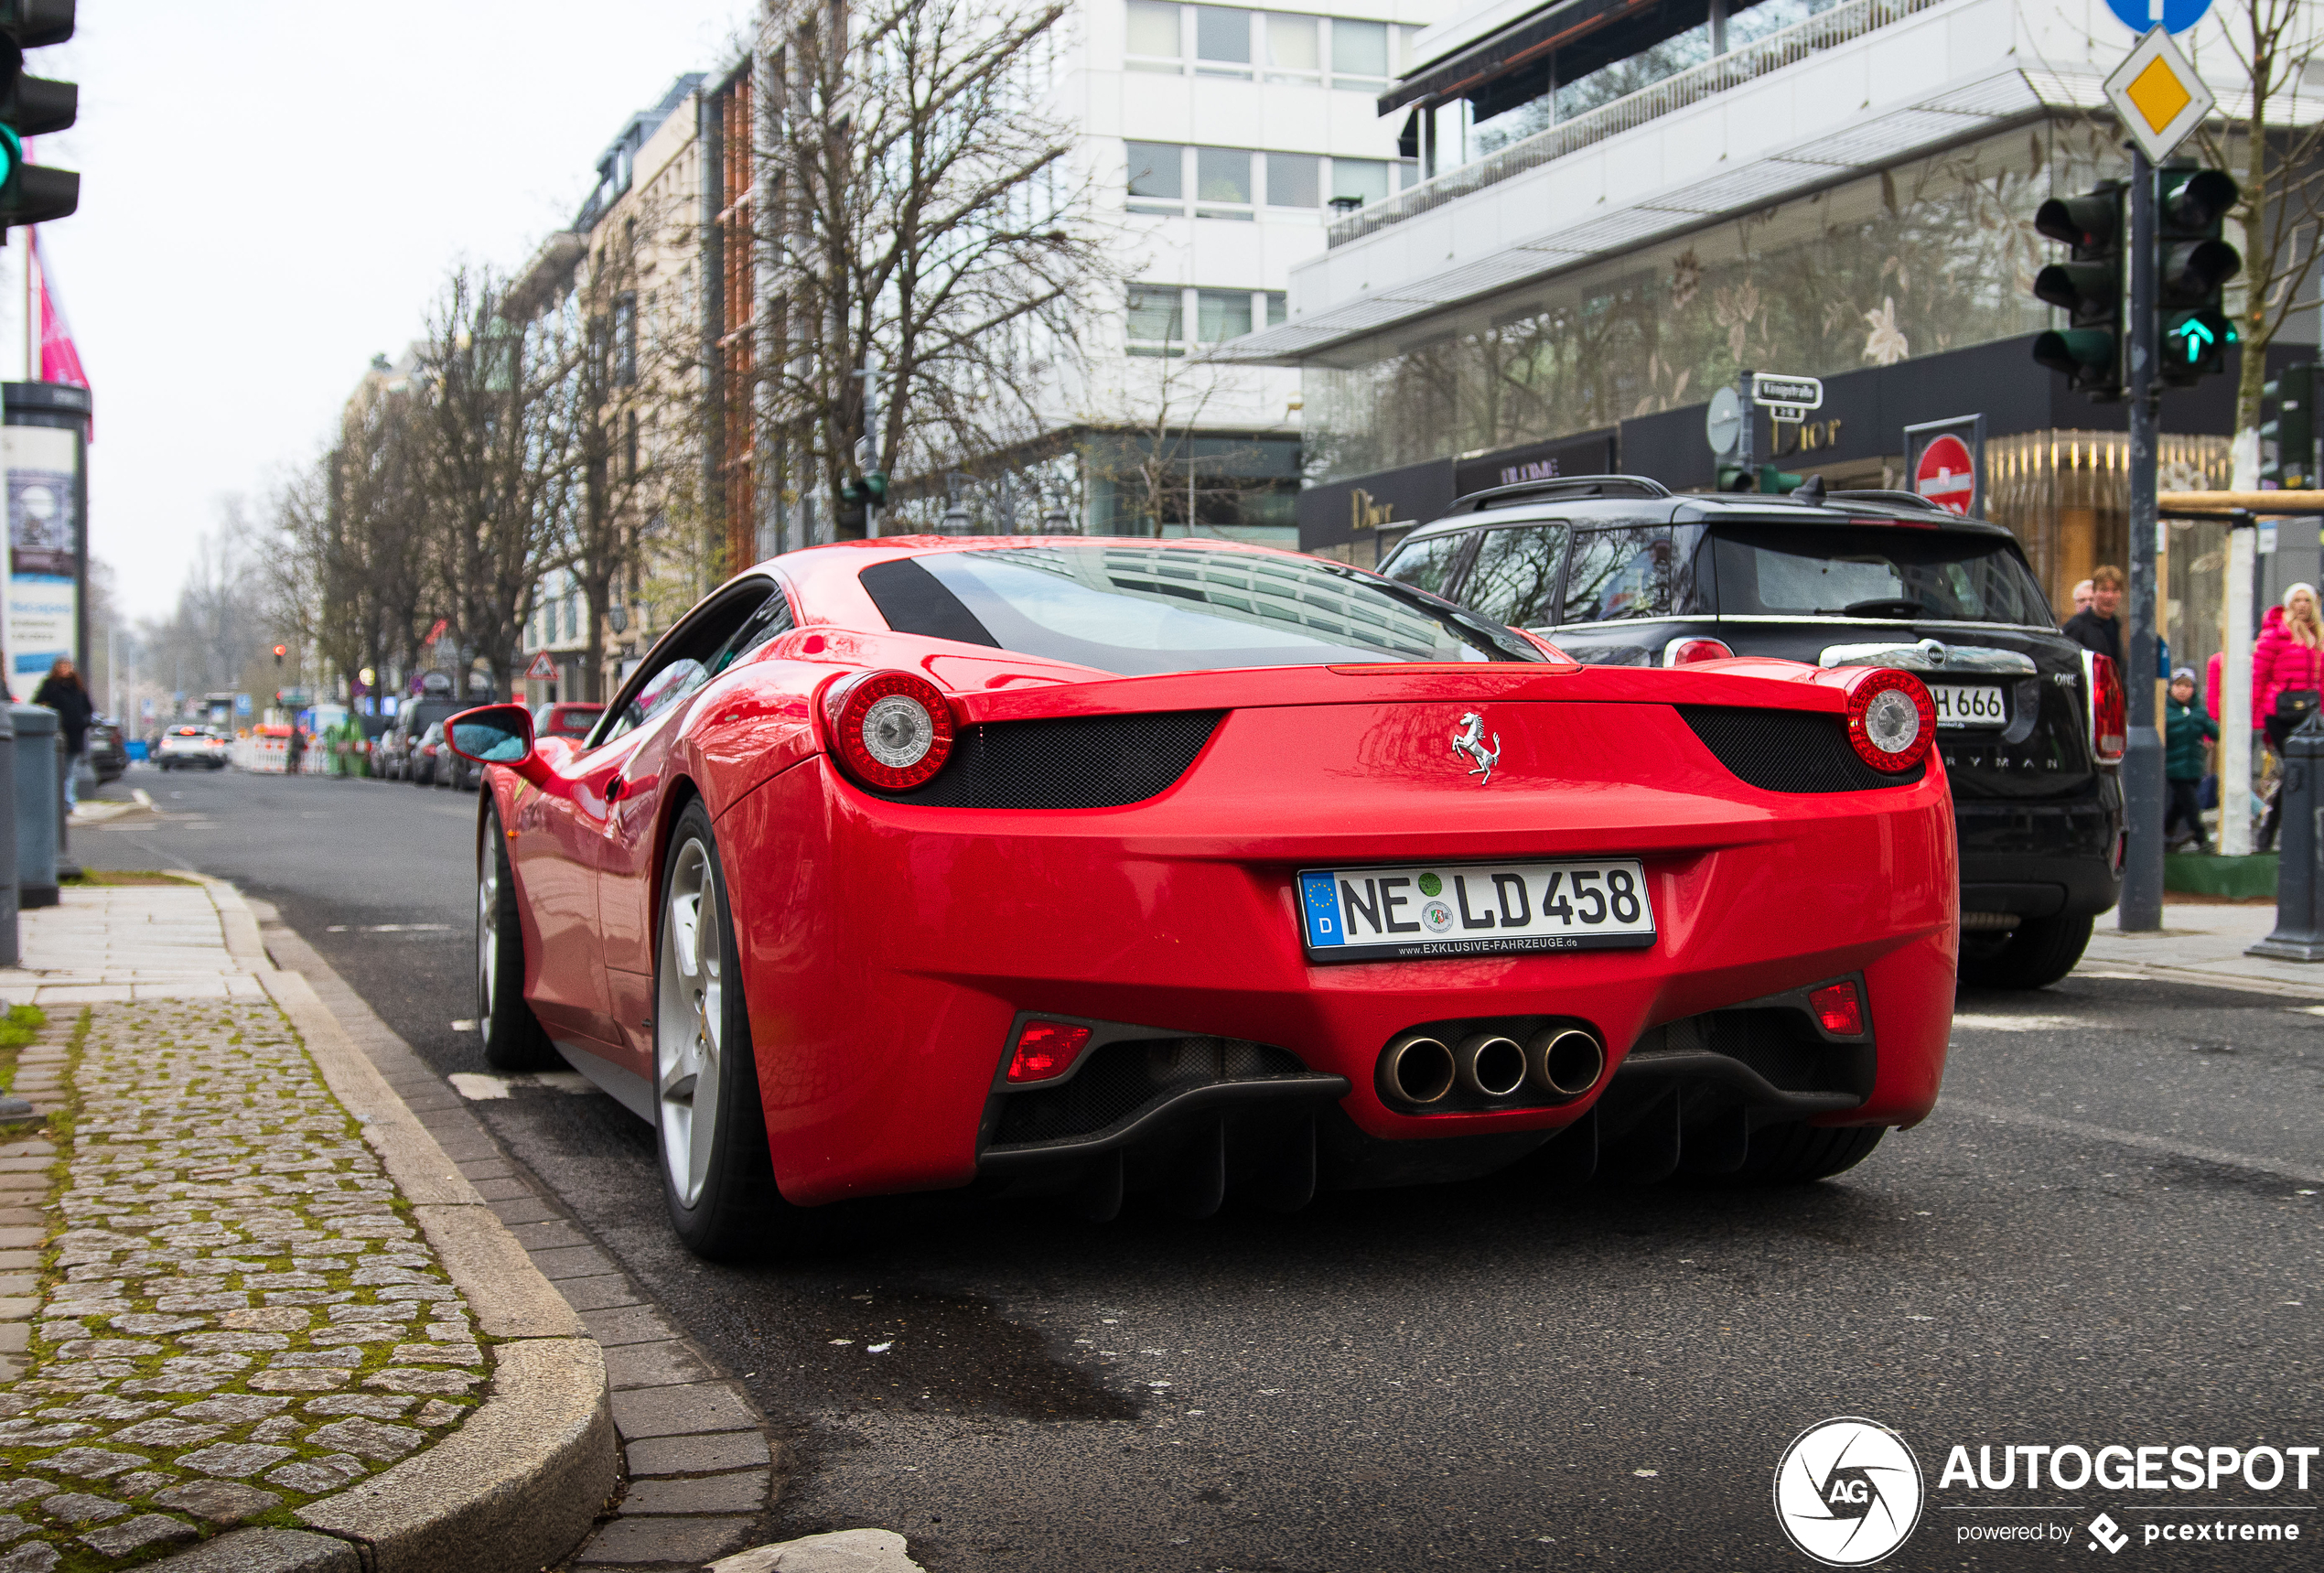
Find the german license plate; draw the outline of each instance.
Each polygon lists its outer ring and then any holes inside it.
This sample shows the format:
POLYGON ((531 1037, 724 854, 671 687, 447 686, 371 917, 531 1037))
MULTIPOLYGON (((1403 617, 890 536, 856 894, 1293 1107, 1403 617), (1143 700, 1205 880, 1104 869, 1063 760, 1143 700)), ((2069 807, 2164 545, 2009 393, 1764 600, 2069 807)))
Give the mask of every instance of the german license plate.
POLYGON ((2007 725, 2003 689, 1997 686, 1930 685, 1929 689, 1934 705, 1937 727, 1944 728, 1978 727, 2002 727, 2007 725))
POLYGON ((1308 958, 1315 962, 1374 961, 1650 946, 1656 933, 1642 864, 1635 859, 1615 858, 1544 863, 1412 865, 1307 870, 1297 874, 1304 945, 1308 958))

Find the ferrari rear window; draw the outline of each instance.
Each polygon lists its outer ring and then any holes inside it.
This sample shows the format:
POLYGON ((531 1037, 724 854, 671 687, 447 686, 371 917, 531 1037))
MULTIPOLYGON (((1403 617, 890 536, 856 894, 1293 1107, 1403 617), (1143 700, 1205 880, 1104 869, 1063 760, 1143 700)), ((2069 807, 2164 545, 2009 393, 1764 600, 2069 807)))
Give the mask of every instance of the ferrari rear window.
POLYGON ((1312 559, 1202 548, 1064 544, 935 554, 873 566, 860 578, 894 630, 991 646, 1124 674, 1343 663, 1538 661, 1544 658, 1520 636, 1422 592, 1340 565, 1312 559))

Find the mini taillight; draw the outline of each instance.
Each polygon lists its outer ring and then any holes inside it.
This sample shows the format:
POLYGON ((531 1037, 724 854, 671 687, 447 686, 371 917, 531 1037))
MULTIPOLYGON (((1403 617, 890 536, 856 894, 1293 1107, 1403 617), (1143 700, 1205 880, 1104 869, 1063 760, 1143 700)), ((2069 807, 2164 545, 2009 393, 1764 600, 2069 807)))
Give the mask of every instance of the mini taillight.
POLYGON ((944 765, 954 736, 951 709, 941 692, 926 679, 901 671, 869 672, 834 686, 826 698, 826 713, 839 759, 849 773, 866 785, 899 792, 920 786, 933 777, 944 765))
POLYGON ((1051 1080, 1067 1073, 1092 1035, 1088 1027, 1036 1018, 1024 1024, 1018 1034, 1006 1077, 1014 1083, 1051 1080))
POLYGON ((1849 685, 1847 722, 1849 739, 1861 758, 1876 769, 1891 773, 1904 772, 1922 763, 1935 736, 1934 705, 1921 681, 1911 673, 1889 668, 1870 669, 1849 685))
POLYGON ((2120 764, 2126 749, 2126 696, 2118 666, 2110 657, 2094 652, 2084 652, 2093 754, 2100 764, 2120 764))
POLYGON ((1733 657, 1734 652, 1721 641, 1706 638, 1683 638, 1671 641, 1665 646, 1662 663, 1668 668, 1733 657))
POLYGON ((1861 999, 1854 981, 1844 981, 1815 989, 1810 993, 1809 1003, 1824 1030, 1835 1036, 1858 1037, 1864 1032, 1861 999))

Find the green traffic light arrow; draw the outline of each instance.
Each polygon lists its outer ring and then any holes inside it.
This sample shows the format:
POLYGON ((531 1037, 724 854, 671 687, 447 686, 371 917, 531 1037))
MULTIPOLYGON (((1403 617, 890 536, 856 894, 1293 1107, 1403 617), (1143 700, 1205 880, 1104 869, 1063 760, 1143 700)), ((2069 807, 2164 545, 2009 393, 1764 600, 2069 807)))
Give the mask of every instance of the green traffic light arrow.
POLYGON ((2200 361, 2210 345, 2216 341, 2216 336, 2208 325, 2199 318, 2192 318, 2181 324, 2179 329, 2187 345, 2187 357, 2190 363, 2200 361))

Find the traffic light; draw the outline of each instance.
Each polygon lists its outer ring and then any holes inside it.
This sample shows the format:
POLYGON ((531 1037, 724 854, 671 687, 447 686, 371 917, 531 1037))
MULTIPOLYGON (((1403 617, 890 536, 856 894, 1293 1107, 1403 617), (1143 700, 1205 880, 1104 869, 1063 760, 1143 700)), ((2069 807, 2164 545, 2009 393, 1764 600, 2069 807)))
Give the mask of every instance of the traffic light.
POLYGON ((2070 246, 2069 261, 2042 267, 2033 286, 2036 297, 2068 313, 2068 328, 2039 334, 2032 350, 2035 361, 2066 375, 2070 388, 2087 393, 2094 402, 2113 402, 2122 397, 2124 351, 2125 347, 2124 269, 2125 232, 2123 183, 2113 180, 2081 197, 2047 199, 2038 210, 2034 224, 2039 234, 2070 246))
POLYGON ((0 0, 0 228, 38 224, 69 216, 77 209, 80 178, 76 173, 30 165, 24 159, 23 138, 62 131, 76 123, 77 85, 24 75, 25 50, 67 41, 74 33, 76 0, 0 0))
POLYGON ((2222 239, 2223 221, 2241 195, 2237 182, 2220 170, 2169 166, 2157 171, 2156 278, 2162 339, 2161 377, 2168 385, 2187 386, 2224 369, 2224 350, 2238 335, 2223 308, 2224 286, 2241 269, 2240 253, 2222 239))
POLYGON ((843 482, 839 490, 842 501, 853 505, 883 502, 888 490, 888 477, 885 471, 874 469, 843 482))
POLYGON ((2262 391, 2263 419, 2258 428, 2261 445, 2260 475, 2264 482, 2283 489, 2306 489, 2317 479, 2314 405, 2317 367, 2307 362, 2286 367, 2277 378, 2264 384, 2262 391))
POLYGON ((273 652, 275 664, 279 670, 284 664, 287 652, 286 645, 279 643, 273 647, 273 652))
POLYGON ((1750 468, 1732 459, 1723 459, 1716 467, 1716 490, 1721 492, 1787 495, 1802 484, 1804 477, 1798 473, 1782 471, 1771 463, 1750 468))

